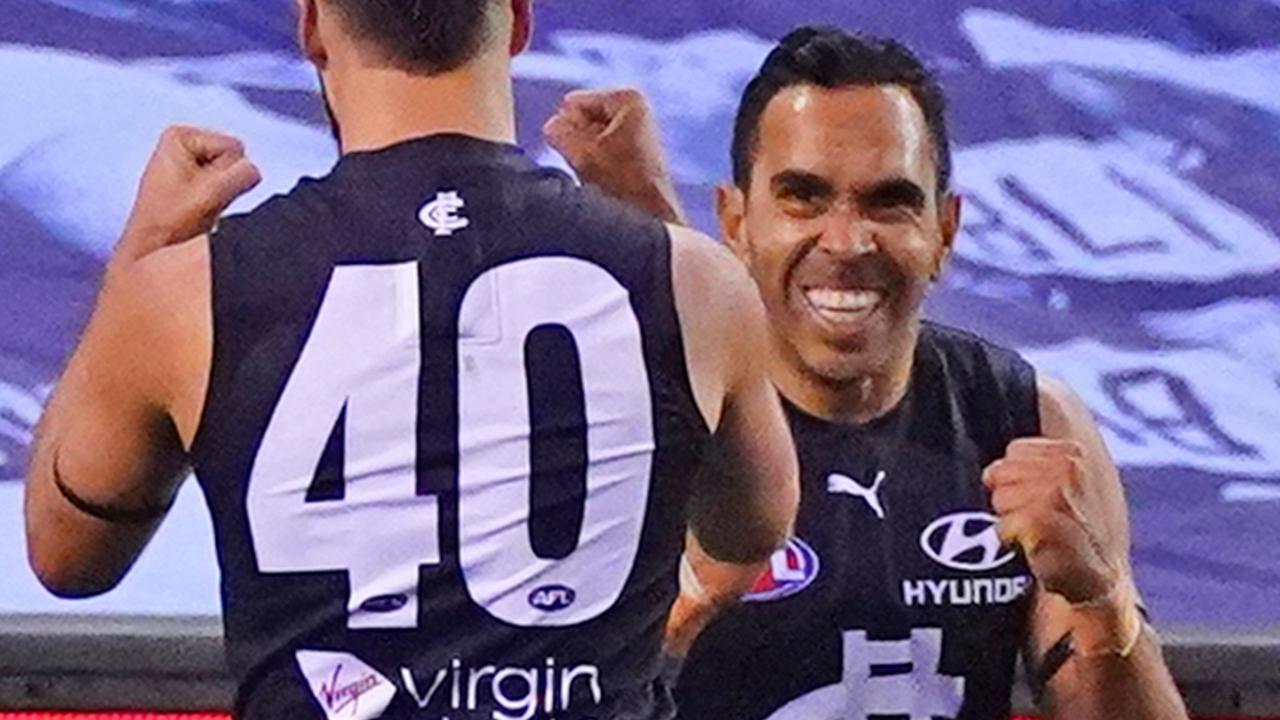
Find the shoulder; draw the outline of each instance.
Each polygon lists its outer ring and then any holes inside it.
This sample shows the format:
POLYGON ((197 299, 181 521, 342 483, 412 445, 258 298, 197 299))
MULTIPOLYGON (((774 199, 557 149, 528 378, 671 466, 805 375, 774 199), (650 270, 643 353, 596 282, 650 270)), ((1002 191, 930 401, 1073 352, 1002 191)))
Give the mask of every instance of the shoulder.
POLYGON ((972 333, 948 326, 927 322, 922 326, 918 363, 933 364, 943 381, 961 402, 962 411, 990 451, 1003 451, 1004 446, 1013 438, 1041 435, 1041 426, 1037 404, 1038 382, 1036 369, 1017 352, 972 333))
POLYGON ((332 175, 325 178, 303 178, 288 192, 272 196, 257 206, 245 212, 228 215, 220 219, 214 234, 218 239, 218 245, 225 245, 247 235, 258 237, 277 234, 280 228, 291 225, 301 225, 331 218, 339 212, 334 206, 342 197, 340 182, 332 175))
POLYGON ((568 225, 583 235, 609 237, 613 243, 623 245, 648 244, 667 239, 669 228, 660 220, 628 204, 607 195, 592 185, 577 185, 569 178, 555 171, 543 169, 538 172, 537 190, 529 195, 519 215, 537 215, 557 206, 561 210, 552 215, 564 217, 568 225))
POLYGON ((1016 351, 971 332, 950 326, 930 321, 924 321, 921 331, 921 345, 933 348, 950 359, 970 365, 980 361, 991 366, 993 370, 1000 370, 1030 368, 1030 364, 1016 351))
POLYGON ((723 246, 696 231, 673 225, 667 227, 671 237, 671 256, 673 293, 686 353, 686 359, 698 404, 710 428, 718 428, 724 398, 737 392, 741 383, 757 366, 768 342, 765 312, 756 287, 742 263, 723 246))
POLYGON ((721 325, 735 330, 730 337, 721 337, 721 342, 738 345, 747 340, 758 340, 764 316, 764 306, 754 282, 746 268, 726 247, 697 231, 677 225, 667 225, 671 237, 671 254, 672 276, 678 310, 684 321, 721 325))
POLYGON ((1096 422, 1091 411, 1081 397, 1065 383, 1053 376, 1041 373, 1037 377, 1036 391, 1043 435, 1058 439, 1079 441, 1087 439, 1092 441, 1098 432, 1096 422))
POLYGON ((673 276, 677 298, 681 308, 700 315, 721 315, 730 318, 738 312, 745 322, 764 311, 756 287, 745 267, 727 248, 699 232, 679 226, 667 225, 671 237, 673 276))

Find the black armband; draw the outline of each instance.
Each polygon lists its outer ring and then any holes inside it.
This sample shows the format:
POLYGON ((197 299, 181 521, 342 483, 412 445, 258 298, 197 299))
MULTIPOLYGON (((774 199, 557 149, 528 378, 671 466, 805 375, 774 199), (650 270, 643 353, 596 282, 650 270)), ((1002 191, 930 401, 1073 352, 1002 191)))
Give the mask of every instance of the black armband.
POLYGON ((66 485, 58 469, 56 458, 53 464, 53 479, 55 485, 65 500, 83 514, 108 523, 121 525, 144 526, 152 524, 162 519, 169 511, 171 506, 142 508, 138 509, 118 507, 94 503, 79 496, 66 485))

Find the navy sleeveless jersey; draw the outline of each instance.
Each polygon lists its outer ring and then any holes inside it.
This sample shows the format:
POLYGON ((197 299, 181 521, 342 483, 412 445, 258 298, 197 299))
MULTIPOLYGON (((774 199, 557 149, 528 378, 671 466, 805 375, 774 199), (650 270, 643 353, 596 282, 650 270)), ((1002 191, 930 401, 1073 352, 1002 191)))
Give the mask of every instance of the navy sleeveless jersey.
POLYGON ((330 175, 222 223, 211 241, 215 343, 211 386, 192 456, 212 514, 219 558, 229 662, 238 684, 238 718, 611 719, 669 717, 670 704, 656 681, 664 621, 677 591, 677 561, 683 546, 687 485, 710 435, 692 397, 671 283, 670 239, 664 227, 526 160, 517 148, 444 134, 345 157, 330 175))
POLYGON ((1040 434, 1034 371, 1018 357, 969 335, 926 323, 922 330, 909 389, 902 403, 890 414, 865 426, 841 425, 820 420, 789 407, 802 473, 801 507, 794 540, 773 558, 770 570, 744 602, 715 621, 695 645, 685 665, 676 696, 684 720, 879 720, 905 718, 976 720, 1007 720, 1016 659, 1027 628, 1032 579, 1024 558, 1001 547, 981 473, 1015 438, 1040 434))

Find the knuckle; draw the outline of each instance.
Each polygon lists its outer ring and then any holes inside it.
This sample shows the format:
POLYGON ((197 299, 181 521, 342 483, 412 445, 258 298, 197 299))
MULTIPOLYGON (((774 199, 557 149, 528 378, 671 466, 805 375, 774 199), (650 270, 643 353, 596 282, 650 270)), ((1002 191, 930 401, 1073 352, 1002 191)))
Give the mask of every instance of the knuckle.
POLYGON ((1066 511, 1071 508, 1070 489, 1061 486, 1054 489, 1050 497, 1051 502, 1050 507, 1056 511, 1066 511))
POLYGON ((642 100, 643 96, 637 88, 628 86, 619 88, 613 91, 614 98, 630 103, 636 102, 642 100))

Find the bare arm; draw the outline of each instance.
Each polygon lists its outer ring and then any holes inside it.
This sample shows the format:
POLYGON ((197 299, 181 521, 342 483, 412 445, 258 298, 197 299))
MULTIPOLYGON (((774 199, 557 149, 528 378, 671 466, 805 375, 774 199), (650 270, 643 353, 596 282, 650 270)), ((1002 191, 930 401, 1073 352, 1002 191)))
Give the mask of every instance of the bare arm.
POLYGON ((711 468, 701 474, 693 493, 691 523, 700 544, 713 559, 750 564, 766 560, 787 538, 794 522, 798 498, 798 467, 793 443, 777 393, 768 377, 764 349, 768 347, 764 311, 754 285, 741 264, 721 246, 693 231, 672 227, 675 287, 687 358, 699 405, 715 435, 711 468))
POLYGON ((1154 630, 1136 615, 1137 593, 1133 583, 1129 557, 1129 521, 1120 477, 1087 407, 1070 389, 1053 379, 1041 378, 1039 392, 1043 434, 1049 438, 1073 442, 1080 447, 1085 481, 1093 487, 1082 488, 1082 494, 1098 497, 1101 510, 1095 519, 1096 542, 1104 547, 1102 552, 1116 558, 1116 587, 1101 601, 1090 602, 1088 607, 1073 606, 1067 598, 1039 587, 1033 612, 1032 628, 1027 651, 1031 667, 1040 667, 1049 648, 1071 633, 1076 650, 1047 683, 1042 704, 1047 717, 1057 720, 1097 720, 1121 718, 1128 720, 1184 720, 1188 716, 1163 659, 1159 639, 1154 630), (1137 632, 1136 640, 1124 635, 1137 632))
POLYGON ((169 408, 190 403, 190 390, 179 381, 199 359, 200 346, 190 338, 191 323, 200 324, 188 295, 208 291, 208 282, 190 278, 189 270, 204 257, 207 277, 207 245, 201 241, 179 251, 162 251, 137 262, 116 266, 108 273, 97 307, 43 415, 27 477, 25 507, 29 560, 40 581, 53 593, 68 597, 86 597, 112 589, 136 560, 166 512, 187 469, 182 440, 169 408))
POLYGON ((261 178, 236 138, 195 128, 176 126, 166 130, 148 164, 127 226, 110 263, 95 311, 42 417, 27 478, 24 508, 29 562, 42 583, 55 594, 74 598, 102 594, 116 585, 136 560, 166 512, 188 467, 184 448, 193 436, 203 399, 212 350, 208 241, 204 236, 230 202, 254 186, 261 178))
MULTIPOLYGON (((720 246, 700 234, 672 225, 673 273, 687 356, 698 404, 715 435, 714 447, 695 486, 691 504, 691 528, 682 574, 683 593, 674 608, 668 630, 668 651, 681 655, 719 608, 738 599, 760 577, 771 554, 789 535, 798 503, 798 472, 793 444, 776 390, 767 377, 767 323, 757 289, 740 262, 720 246)), ((678 226, 685 222, 660 143, 660 135, 648 104, 638 90, 622 89, 570 93, 543 130, 549 142, 568 159, 583 180, 595 184, 608 194, 678 226)))
POLYGON ((675 285, 687 359, 698 405, 715 435, 711 455, 695 483, 690 504, 690 534, 681 575, 682 593, 673 609, 668 628, 668 652, 679 657, 686 653, 699 633, 721 608, 738 600, 762 574, 771 555, 791 534, 799 501, 798 468, 793 442, 776 391, 767 377, 763 349, 767 347, 764 311, 756 289, 742 266, 725 249, 693 231, 672 227, 675 285))

